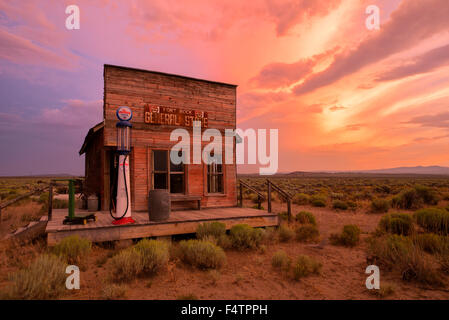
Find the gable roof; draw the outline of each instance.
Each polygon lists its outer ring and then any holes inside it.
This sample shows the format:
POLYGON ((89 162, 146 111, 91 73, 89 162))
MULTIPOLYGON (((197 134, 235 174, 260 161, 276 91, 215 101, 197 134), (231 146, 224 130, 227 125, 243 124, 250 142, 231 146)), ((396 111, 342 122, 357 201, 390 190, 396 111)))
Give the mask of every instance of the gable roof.
POLYGON ((208 80, 197 78, 190 77, 176 74, 172 74, 163 72, 155 71, 148 70, 135 68, 122 66, 108 64, 104 64, 104 70, 108 67, 116 68, 121 69, 133 71, 137 71, 150 73, 180 78, 190 80, 194 80, 204 82, 235 87, 239 86, 238 85, 221 82, 208 80))
POLYGON ((104 121, 103 121, 90 128, 85 138, 82 146, 80 150, 79 151, 79 155, 81 155, 85 153, 88 145, 93 138, 96 133, 104 128, 104 121))

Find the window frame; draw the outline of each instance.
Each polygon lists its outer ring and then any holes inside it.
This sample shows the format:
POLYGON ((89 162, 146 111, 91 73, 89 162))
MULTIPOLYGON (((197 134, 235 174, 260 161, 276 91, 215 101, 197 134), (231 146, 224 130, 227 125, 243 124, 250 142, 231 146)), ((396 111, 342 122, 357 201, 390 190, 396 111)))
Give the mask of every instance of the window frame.
POLYGON ((204 181, 204 185, 205 195, 212 196, 226 196, 226 185, 225 181, 226 173, 226 167, 223 161, 223 155, 221 155, 222 160, 221 167, 222 168, 221 173, 214 173, 210 174, 209 171, 209 166, 212 164, 205 164, 204 162, 204 177, 205 177, 204 181), (210 175, 214 175, 216 176, 221 175, 222 177, 222 191, 220 192, 209 192, 209 177, 210 175))
POLYGON ((152 189, 155 190, 154 177, 155 174, 166 174, 166 181, 167 189, 159 189, 162 190, 168 190, 170 194, 187 194, 187 182, 186 184, 187 176, 187 167, 184 163, 182 166, 184 171, 176 171, 172 172, 170 169, 171 162, 170 159, 170 149, 162 148, 151 148, 151 163, 152 167, 151 173, 152 185, 152 189), (159 170, 155 170, 155 160, 154 151, 165 151, 167 156, 166 171, 159 170), (171 186, 170 179, 172 174, 175 175, 183 175, 182 192, 172 193, 171 190, 171 186))

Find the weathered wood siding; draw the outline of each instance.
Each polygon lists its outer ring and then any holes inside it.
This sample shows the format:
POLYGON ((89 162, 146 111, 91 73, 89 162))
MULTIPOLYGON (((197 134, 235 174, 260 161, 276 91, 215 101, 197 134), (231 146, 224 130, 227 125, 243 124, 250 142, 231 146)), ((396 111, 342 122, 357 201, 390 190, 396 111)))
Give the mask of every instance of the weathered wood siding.
POLYGON ((104 144, 103 146, 104 139, 103 130, 99 130, 101 131, 96 132, 94 136, 86 149, 85 158, 85 182, 86 190, 88 194, 94 194, 100 197, 100 201, 104 201, 104 187, 103 189, 104 181, 104 165, 105 161, 104 144))
MULTIPOLYGON (((105 65, 104 74, 104 116, 105 120, 104 137, 104 146, 116 146, 116 113, 117 107, 125 105, 131 108, 133 112, 132 150, 131 157, 131 191, 133 210, 139 211, 147 210, 148 198, 148 193, 152 188, 152 149, 170 149, 176 142, 170 141, 170 134, 173 129, 180 128, 188 129, 192 137, 192 128, 163 125, 153 125, 144 123, 144 109, 146 104, 157 105, 182 109, 204 111, 208 113, 208 128, 218 129, 224 133, 224 129, 236 129, 236 86, 141 70, 105 65)), ((235 163, 230 165, 224 165, 224 195, 207 195, 206 166, 202 164, 188 165, 186 172, 186 194, 202 196, 202 207, 236 206, 237 202, 236 189, 236 167, 235 163)), ((180 203, 187 207, 195 204, 189 203, 180 203)), ((235 154, 235 142, 233 148, 235 154)), ((179 204, 173 204, 175 208, 179 204)))

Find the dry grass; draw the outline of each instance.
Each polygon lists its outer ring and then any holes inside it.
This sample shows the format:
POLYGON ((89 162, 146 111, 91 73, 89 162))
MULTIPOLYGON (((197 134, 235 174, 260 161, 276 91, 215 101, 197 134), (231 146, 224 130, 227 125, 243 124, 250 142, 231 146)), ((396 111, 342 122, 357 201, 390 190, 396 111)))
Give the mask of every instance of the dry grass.
POLYGON ((342 230, 341 234, 332 234, 329 239, 330 239, 331 244, 352 247, 356 246, 359 243, 360 239, 360 235, 361 231, 359 227, 355 225, 345 225, 342 230))
POLYGON ((101 298, 104 300, 115 300, 122 299, 126 298, 127 291, 127 287, 125 285, 121 284, 106 284, 102 289, 101 294, 101 298))
POLYGON ((184 240, 179 243, 179 258, 184 262, 200 269, 212 269, 219 268, 225 264, 226 260, 226 256, 222 248, 219 247, 213 243, 208 241, 198 240, 184 240))
POLYGON ((26 226, 29 222, 38 220, 42 217, 42 213, 40 212, 42 205, 36 202, 30 200, 22 202, 17 206, 10 206, 2 210, 2 222, 0 225, 0 238, 2 238, 9 233, 14 231, 23 226, 26 226))
POLYGON ((41 255, 28 267, 12 274, 10 278, 12 282, 11 286, 7 290, 6 297, 10 299, 47 299, 56 298, 62 295, 65 290, 65 282, 66 278, 65 269, 66 265, 57 257, 53 255, 41 255))
POLYGON ((308 276, 312 274, 319 274, 322 267, 322 264, 314 259, 306 255, 300 255, 293 264, 291 268, 292 276, 294 280, 298 280, 304 277, 308 276))
POLYGON ((309 224, 307 225, 302 225, 300 226, 295 230, 296 234, 296 240, 302 242, 314 242, 319 240, 319 232, 318 228, 314 225, 309 224))
POLYGON ((230 237, 233 247, 238 250, 255 249, 260 245, 263 238, 263 232, 261 229, 253 228, 245 224, 239 224, 233 226, 230 230, 230 237))
POLYGON ((278 231, 279 241, 283 242, 287 242, 293 239, 295 235, 295 233, 294 231, 289 225, 285 224, 281 224, 278 231))
POLYGON ((54 246, 53 251, 54 254, 60 257, 70 264, 74 264, 78 265, 83 261, 81 261, 84 257, 90 253, 92 246, 92 244, 90 240, 82 238, 76 235, 70 236, 63 239, 58 243, 54 246))
POLYGON ((141 254, 134 248, 130 248, 121 251, 110 259, 110 273, 111 279, 118 281, 128 281, 133 279, 137 277, 143 270, 143 264, 141 254))

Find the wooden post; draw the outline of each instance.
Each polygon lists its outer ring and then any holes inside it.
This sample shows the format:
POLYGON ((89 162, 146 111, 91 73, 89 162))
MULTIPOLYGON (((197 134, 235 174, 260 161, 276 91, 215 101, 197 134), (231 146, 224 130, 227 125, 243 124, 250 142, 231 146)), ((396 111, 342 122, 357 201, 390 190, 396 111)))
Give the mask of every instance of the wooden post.
POLYGON ((243 187, 241 183, 239 185, 239 206, 242 207, 243 207, 243 187))
POLYGON ((267 180, 268 186, 267 197, 267 201, 268 211, 270 214, 272 210, 271 203, 271 184, 270 180, 267 180))
POLYGON ((48 206, 48 221, 51 221, 52 219, 52 207, 53 189, 53 185, 50 181, 49 189, 48 206))
POLYGON ((261 198, 259 194, 258 195, 258 208, 260 211, 261 207, 261 198))
POLYGON ((287 198, 287 203, 288 217, 288 221, 291 222, 291 199, 289 198, 287 198))

